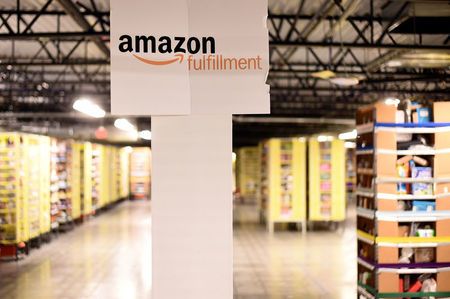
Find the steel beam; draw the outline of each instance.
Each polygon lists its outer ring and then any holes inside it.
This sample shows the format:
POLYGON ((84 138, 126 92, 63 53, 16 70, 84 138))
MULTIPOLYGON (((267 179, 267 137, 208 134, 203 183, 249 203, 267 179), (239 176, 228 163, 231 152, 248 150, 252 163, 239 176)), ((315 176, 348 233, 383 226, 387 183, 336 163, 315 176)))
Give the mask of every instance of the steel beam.
POLYGON ((272 47, 310 47, 327 48, 331 47, 338 48, 345 48, 368 49, 396 49, 419 50, 448 50, 448 45, 439 45, 399 44, 382 44, 360 43, 351 43, 345 42, 341 43, 337 42, 323 42, 301 41, 287 41, 273 40, 268 43, 272 47))
POLYGON ((62 40, 69 41, 71 42, 86 38, 102 38, 102 43, 105 39, 109 39, 110 33, 106 31, 107 32, 89 31, 76 31, 72 32, 46 32, 12 33, 4 33, 0 34, 0 40, 35 40, 39 39, 62 40))
POLYGON ((47 61, 26 61, 22 60, 14 61, 7 60, 0 58, 0 66, 9 66, 7 65, 14 66, 51 66, 55 67, 56 66, 79 65, 108 65, 110 64, 109 60, 101 59, 89 59, 85 60, 81 59, 76 59, 64 61, 57 62, 47 61))
MULTIPOLYGON (((268 18, 278 19, 285 20, 294 20, 297 18, 300 20, 310 20, 314 18, 314 16, 312 15, 298 14, 300 15, 292 14, 273 14, 273 13, 268 15, 268 18)), ((349 16, 345 19, 349 21, 366 22, 370 22, 372 19, 370 16, 349 16)), ((324 20, 331 21, 339 20, 341 17, 341 15, 328 15, 324 17, 324 20)), ((375 16, 373 19, 375 21, 388 21, 391 19, 385 17, 375 16)))
MULTIPOLYGON (((0 14, 11 15, 13 15, 19 13, 24 16, 34 16, 38 15, 45 16, 68 16, 68 15, 65 11, 57 10, 42 11, 30 9, 18 9, 20 10, 12 9, 0 9, 0 14)), ((83 12, 79 12, 84 16, 100 16, 104 17, 110 15, 110 11, 99 11, 95 12, 89 11, 85 11, 83 12)))
MULTIPOLYGON (((79 11, 78 7, 70 0, 58 0, 58 1, 62 7, 73 19, 84 31, 90 32, 91 30, 91 26, 85 18, 83 14, 79 11)), ((105 56, 109 58, 110 54, 109 48, 107 47, 102 39, 98 37, 92 37, 92 39, 97 46, 103 53, 105 56)))
POLYGON ((354 126, 356 121, 352 119, 326 118, 315 118, 293 117, 262 117, 240 116, 233 116, 233 121, 237 123, 257 123, 280 124, 322 124, 343 125, 354 126))

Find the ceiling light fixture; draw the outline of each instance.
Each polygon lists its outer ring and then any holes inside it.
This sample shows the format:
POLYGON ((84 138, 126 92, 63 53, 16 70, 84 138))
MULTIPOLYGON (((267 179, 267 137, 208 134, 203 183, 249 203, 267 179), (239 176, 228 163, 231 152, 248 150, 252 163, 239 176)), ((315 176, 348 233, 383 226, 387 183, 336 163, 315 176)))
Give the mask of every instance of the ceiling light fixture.
POLYGON ((388 61, 387 64, 388 67, 400 67, 402 66, 402 62, 397 60, 390 60, 392 61, 388 61))
POLYGON ((131 132, 136 130, 135 126, 126 119, 124 118, 120 118, 115 120, 114 125, 117 128, 121 130, 131 132))
POLYGON ((73 105, 73 108, 78 111, 85 114, 95 118, 101 118, 105 116, 106 114, 104 110, 97 105, 93 103, 93 102, 86 98, 80 98, 75 101, 73 105))
POLYGON ((359 79, 355 77, 334 77, 329 79, 330 82, 336 85, 343 86, 354 86, 359 84, 359 79))
POLYGON ((344 142, 344 147, 347 148, 356 148, 356 143, 354 142, 344 142))
POLYGON ((349 140, 356 139, 357 137, 357 132, 355 128, 353 131, 352 129, 352 131, 339 134, 338 137, 341 140, 349 140))
POLYGON ((329 79, 336 76, 337 75, 333 72, 329 70, 322 70, 324 71, 320 71, 311 73, 311 76, 315 78, 324 79, 324 80, 329 79))
POLYGON ((324 142, 331 141, 335 138, 333 136, 329 136, 321 135, 317 137, 318 142, 324 142))
POLYGON ((385 100, 385 104, 387 105, 394 106, 398 106, 400 102, 400 100, 396 98, 386 98, 385 100))
POLYGON ((139 134, 138 134, 141 139, 147 140, 151 140, 152 134, 151 136, 151 131, 149 130, 142 130, 144 131, 140 131, 139 134))

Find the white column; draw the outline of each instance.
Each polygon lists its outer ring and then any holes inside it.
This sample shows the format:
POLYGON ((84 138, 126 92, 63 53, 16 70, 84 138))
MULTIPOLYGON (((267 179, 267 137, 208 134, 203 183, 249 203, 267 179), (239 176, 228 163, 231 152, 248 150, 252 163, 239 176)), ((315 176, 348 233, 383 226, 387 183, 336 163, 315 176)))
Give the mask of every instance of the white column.
POLYGON ((189 116, 162 116, 152 117, 152 161, 153 165, 152 214, 152 232, 153 254, 152 260, 153 290, 153 299, 231 299, 233 295, 232 213, 232 115, 191 115, 189 116))

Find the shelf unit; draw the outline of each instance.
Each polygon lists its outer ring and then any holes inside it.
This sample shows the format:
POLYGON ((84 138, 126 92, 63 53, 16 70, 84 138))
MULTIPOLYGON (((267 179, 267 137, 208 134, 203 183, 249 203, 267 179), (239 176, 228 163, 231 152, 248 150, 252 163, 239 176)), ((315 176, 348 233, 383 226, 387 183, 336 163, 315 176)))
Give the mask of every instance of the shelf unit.
POLYGON ((49 235, 48 235, 51 231, 51 219, 50 212, 51 208, 50 199, 51 194, 50 191, 50 160, 51 156, 50 151, 50 137, 44 136, 38 136, 39 140, 38 140, 40 147, 39 160, 38 158, 40 171, 39 170, 40 181, 41 213, 40 234, 45 237, 45 239, 49 240, 49 235))
POLYGON ((111 181, 113 182, 112 189, 112 197, 114 202, 119 200, 122 199, 121 194, 121 175, 122 177, 121 170, 121 165, 120 148, 114 147, 112 147, 113 167, 112 176, 111 181))
POLYGON ((90 157, 91 165, 91 198, 92 202, 91 204, 93 213, 94 213, 103 206, 103 199, 104 201, 103 192, 103 188, 102 183, 103 185, 102 176, 103 173, 102 168, 102 162, 104 154, 103 151, 103 146, 98 144, 92 143, 91 146, 91 159, 90 157))
POLYGON ((313 221, 339 222, 345 220, 346 204, 346 167, 345 148, 343 140, 334 139, 321 142, 316 138, 309 139, 309 216, 308 220, 313 221))
POLYGON ((261 145, 261 165, 260 200, 261 218, 266 224, 269 231, 273 232, 276 223, 292 223, 301 224, 302 232, 306 232, 306 140, 303 138, 284 138, 282 139, 271 139, 264 141, 261 145))
MULTIPOLYGON (((56 139, 55 141, 56 159, 55 163, 56 165, 56 176, 57 180, 55 189, 57 194, 58 202, 58 214, 57 219, 59 227, 64 228, 71 227, 73 221, 79 217, 79 199, 78 190, 75 190, 73 186, 78 187, 78 179, 79 172, 74 166, 74 156, 78 157, 76 152, 73 147, 73 141, 69 140, 56 139)), ((79 162, 75 165, 79 168, 79 162)))
POLYGON ((21 243, 28 241, 26 224, 28 215, 22 192, 22 184, 21 163, 22 149, 21 138, 19 134, 11 133, 0 133, 0 257, 18 256, 18 248, 21 243))
MULTIPOLYGON (((434 123, 415 124, 409 123, 404 124, 396 123, 397 108, 380 103, 359 109, 357 113, 358 148, 357 153, 357 161, 358 169, 356 194, 357 198, 358 280, 358 291, 360 298, 387 298, 450 297, 450 171, 448 167, 450 160, 450 103, 438 102, 433 104, 434 116, 434 123), (408 156, 422 158, 432 169, 432 177, 409 177, 398 171, 406 167, 401 159, 408 156), (397 134, 412 134, 411 139, 420 134, 430 143, 430 148, 405 149, 401 146, 402 136, 397 134), (426 205, 426 211, 420 210, 422 205, 426 205), (424 285, 435 285, 425 289, 424 285)), ((408 172, 412 174, 412 163, 408 172)))
POLYGON ((23 173, 23 183, 22 187, 25 204, 27 208, 28 217, 26 218, 28 230, 26 238, 30 240, 34 240, 40 237, 41 231, 41 218, 44 222, 48 217, 48 211, 46 206, 41 204, 44 199, 41 194, 41 166, 40 162, 41 146, 41 136, 24 134, 22 137, 22 156, 21 160, 23 173))
POLYGON ((350 200, 355 190, 356 182, 356 167, 355 169, 356 161, 356 150, 353 148, 348 148, 347 147, 345 156, 346 162, 345 160, 346 168, 346 185, 347 199, 350 200))
POLYGON ((83 142, 81 143, 77 143, 76 147, 79 152, 80 158, 80 210, 81 218, 84 219, 92 215, 93 211, 92 206, 92 144, 89 142, 83 142))
POLYGON ((130 155, 129 151, 130 147, 122 147, 124 148, 120 148, 119 152, 120 160, 120 198, 129 198, 130 194, 130 180, 129 176, 130 170, 130 155))
POLYGON ((56 138, 51 138, 50 141, 50 198, 51 208, 50 212, 51 218, 51 229, 55 230, 59 229, 59 218, 61 213, 60 210, 61 203, 60 203, 58 191, 59 191, 58 180, 59 182, 58 175, 58 149, 57 142, 56 138))
POLYGON ((70 139, 69 144, 71 151, 71 161, 70 168, 71 178, 70 182, 71 186, 71 204, 72 220, 78 220, 81 216, 81 200, 82 190, 81 179, 82 173, 81 158, 81 154, 80 145, 76 142, 70 139))
POLYGON ((237 180, 237 186, 239 189, 240 197, 241 195, 244 199, 255 200, 256 198, 259 187, 258 185, 259 181, 260 165, 259 159, 260 155, 258 147, 243 147, 237 150, 236 172, 237 180))
POLYGON ((151 153, 150 148, 146 147, 134 147, 130 155, 130 187, 131 195, 133 199, 149 199, 151 195, 150 188, 150 180, 151 167, 150 169, 151 153))

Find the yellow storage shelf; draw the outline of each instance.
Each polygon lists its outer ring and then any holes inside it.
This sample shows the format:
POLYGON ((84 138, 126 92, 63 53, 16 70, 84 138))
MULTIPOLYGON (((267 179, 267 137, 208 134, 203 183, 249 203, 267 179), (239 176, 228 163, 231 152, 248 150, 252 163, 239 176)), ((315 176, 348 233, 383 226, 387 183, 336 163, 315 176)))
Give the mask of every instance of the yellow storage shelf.
POLYGON ((316 137, 309 140, 309 220, 314 221, 330 221, 337 222, 345 220, 346 202, 346 194, 345 149, 343 141, 334 139, 333 141, 319 142, 316 137), (322 159, 326 155, 329 159, 322 159))
POLYGON ((130 180, 129 176, 130 170, 130 154, 129 149, 130 151, 131 147, 122 147, 124 148, 120 148, 119 152, 120 160, 120 198, 128 198, 130 195, 130 180))
POLYGON ((260 164, 259 157, 260 158, 259 147, 244 147, 237 150, 236 172, 236 176, 237 186, 240 194, 244 199, 248 199, 252 200, 256 199, 257 194, 259 187, 260 164))
POLYGON ((80 144, 80 157, 81 161, 80 163, 81 169, 81 173, 80 180, 81 188, 83 191, 81 195, 80 205, 81 211, 81 215, 84 217, 91 215, 93 210, 92 207, 92 144, 89 142, 85 142, 80 144))
POLYGON ((21 135, 16 133, 0 133, 0 143, 1 159, 0 170, 7 169, 10 176, 15 179, 6 181, 7 176, 0 178, 0 194, 12 194, 15 196, 3 196, 0 205, 0 209, 10 213, 0 215, 0 245, 15 245, 21 242, 28 241, 29 232, 28 225, 28 207, 23 195, 24 189, 20 187, 23 186, 23 180, 26 176, 20 171, 23 164, 22 159, 24 153, 21 135), (7 216, 13 214, 14 218, 7 216))
POLYGON ((51 231, 50 206, 50 161, 51 157, 50 152, 50 138, 46 136, 39 136, 40 148, 40 186, 41 206, 40 229, 40 233, 45 234, 51 231))
POLYGON ((151 195, 150 185, 151 175, 151 167, 150 163, 151 159, 151 152, 150 148, 146 147, 133 147, 130 157, 130 190, 132 198, 139 199, 149 199, 151 195))
POLYGON ((267 225, 268 229, 272 232, 276 223, 302 223, 302 231, 306 231, 306 141, 298 138, 288 138, 284 139, 270 139, 264 142, 261 146, 261 164, 260 201, 261 213, 267 225))
POLYGON ((72 156, 71 170, 71 177, 70 181, 71 187, 71 197, 72 217, 75 221, 81 217, 81 193, 82 195, 81 189, 83 185, 81 182, 81 173, 82 169, 81 162, 81 158, 82 144, 72 141, 70 141, 71 152, 72 156))

